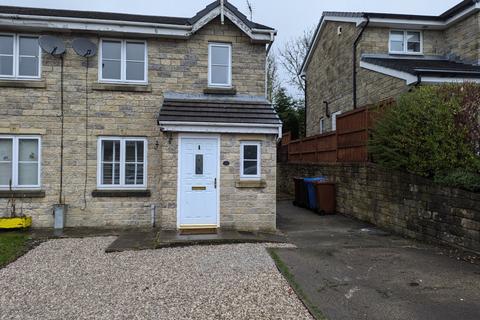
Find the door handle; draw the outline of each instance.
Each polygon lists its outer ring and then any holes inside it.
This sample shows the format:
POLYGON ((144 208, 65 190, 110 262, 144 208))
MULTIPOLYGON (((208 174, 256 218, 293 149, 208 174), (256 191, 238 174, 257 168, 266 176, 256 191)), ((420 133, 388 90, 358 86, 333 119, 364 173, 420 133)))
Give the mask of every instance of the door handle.
POLYGON ((214 188, 217 189, 217 178, 215 178, 214 181, 214 188))

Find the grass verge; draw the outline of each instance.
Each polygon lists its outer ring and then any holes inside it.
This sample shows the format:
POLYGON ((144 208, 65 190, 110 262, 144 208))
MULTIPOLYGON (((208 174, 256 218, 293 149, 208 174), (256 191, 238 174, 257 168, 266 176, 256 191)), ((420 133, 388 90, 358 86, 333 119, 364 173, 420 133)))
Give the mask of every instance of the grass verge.
POLYGON ((288 267, 281 259, 276 252, 274 248, 267 248, 268 252, 276 264, 277 268, 284 277, 289 283, 292 288, 303 303, 315 319, 320 320, 328 320, 323 314, 309 299, 301 287, 296 281, 294 275, 290 271, 288 267))
POLYGON ((19 257, 26 253, 30 247, 30 238, 28 233, 18 232, 0 232, 0 268, 4 267, 8 264, 14 261, 19 257))

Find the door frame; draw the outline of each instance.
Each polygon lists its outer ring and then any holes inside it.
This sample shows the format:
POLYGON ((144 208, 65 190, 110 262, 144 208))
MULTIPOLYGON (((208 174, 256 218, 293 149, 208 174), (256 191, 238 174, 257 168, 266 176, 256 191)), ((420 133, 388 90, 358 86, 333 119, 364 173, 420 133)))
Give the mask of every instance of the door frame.
MULTIPOLYGON (((176 216, 177 220, 177 229, 181 228, 181 197, 181 159, 182 143, 182 139, 209 139, 217 141, 217 190, 216 198, 217 220, 217 228, 220 228, 220 194, 221 186, 220 171, 221 139, 220 135, 214 134, 191 134, 179 133, 178 136, 177 169, 177 212, 176 216)), ((194 227, 194 225, 191 226, 194 227)))

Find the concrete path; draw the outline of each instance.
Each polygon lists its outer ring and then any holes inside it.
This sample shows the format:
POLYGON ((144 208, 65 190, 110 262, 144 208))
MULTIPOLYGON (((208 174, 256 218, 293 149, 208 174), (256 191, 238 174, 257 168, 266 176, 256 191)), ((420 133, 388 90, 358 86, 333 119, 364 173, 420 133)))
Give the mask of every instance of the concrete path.
POLYGON ((287 201, 281 201, 278 205, 278 218, 279 228, 286 233, 289 241, 296 245, 299 249, 274 249, 278 256, 288 268, 298 286, 306 297, 307 304, 320 310, 327 319, 374 319, 383 320, 408 319, 435 320, 467 319, 480 320, 480 264, 477 256, 465 255, 461 258, 456 251, 419 243, 388 234, 371 226, 343 216, 320 216, 303 209, 297 208, 287 201), (470 258, 464 262, 462 258, 470 258))

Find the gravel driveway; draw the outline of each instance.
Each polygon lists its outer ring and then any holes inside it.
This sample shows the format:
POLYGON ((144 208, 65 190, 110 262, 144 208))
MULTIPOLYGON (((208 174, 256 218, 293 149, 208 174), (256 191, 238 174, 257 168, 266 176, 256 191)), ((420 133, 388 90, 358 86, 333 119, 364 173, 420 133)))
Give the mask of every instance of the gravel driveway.
POLYGON ((254 244, 177 248, 152 251, 130 252, 105 254, 104 250, 115 238, 97 238, 52 240, 44 243, 4 269, 0 269, 0 319, 63 319, 255 319, 313 319, 276 268, 264 245, 254 244))

